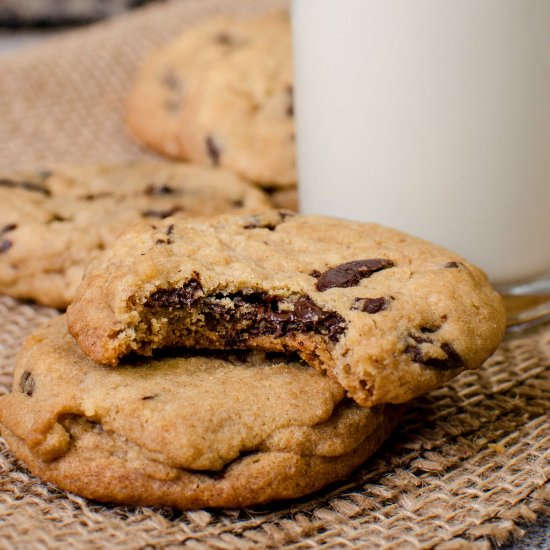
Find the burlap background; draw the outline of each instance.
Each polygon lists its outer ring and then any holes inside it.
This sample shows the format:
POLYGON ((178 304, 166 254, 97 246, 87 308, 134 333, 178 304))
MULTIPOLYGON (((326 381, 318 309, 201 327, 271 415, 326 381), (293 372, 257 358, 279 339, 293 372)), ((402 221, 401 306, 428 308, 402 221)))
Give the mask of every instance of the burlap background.
MULTIPOLYGON (((465 374, 452 384, 415 401, 399 429, 378 454, 350 480, 299 501, 251 510, 199 511, 181 513, 173 510, 106 506, 61 492, 29 475, 0 442, 0 548, 193 548, 324 547, 407 548, 487 548, 523 534, 522 529, 539 514, 548 513, 550 465, 550 327, 508 339, 482 370, 465 374)), ((144 153, 127 138, 121 118, 122 98, 139 60, 148 50, 186 26, 215 12, 250 13, 285 4, 277 0, 183 0, 152 7, 85 30, 75 31, 35 48, 0 61, 0 170, 58 162, 111 161, 143 157, 144 153)), ((54 311, 0 297, 0 394, 9 390, 14 357, 23 337, 54 311)))

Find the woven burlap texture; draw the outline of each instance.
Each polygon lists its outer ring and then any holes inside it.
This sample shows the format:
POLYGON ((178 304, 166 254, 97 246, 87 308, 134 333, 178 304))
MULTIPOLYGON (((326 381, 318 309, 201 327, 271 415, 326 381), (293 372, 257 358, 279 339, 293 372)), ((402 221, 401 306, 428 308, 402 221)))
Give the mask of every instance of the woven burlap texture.
MULTIPOLYGON (((466 547, 486 548, 522 534, 524 526, 548 510, 550 466, 550 327, 506 340, 481 371, 465 373, 448 386, 415 401, 398 429, 377 455, 347 482, 337 484, 312 497, 252 510, 238 510, 179 512, 174 510, 107 506, 65 493, 30 476, 0 440, 0 548, 191 548, 334 547, 456 549, 466 547)), ((0 170, 62 162, 117 161, 147 156, 125 133, 122 117, 123 99, 139 60, 152 48, 193 23, 220 12, 244 15, 282 6, 286 3, 273 0, 183 0, 146 8, 121 18, 70 33, 0 61, 0 170)), ((0 394, 9 391, 15 355, 24 336, 57 312, 2 297, 0 303, 0 394)))

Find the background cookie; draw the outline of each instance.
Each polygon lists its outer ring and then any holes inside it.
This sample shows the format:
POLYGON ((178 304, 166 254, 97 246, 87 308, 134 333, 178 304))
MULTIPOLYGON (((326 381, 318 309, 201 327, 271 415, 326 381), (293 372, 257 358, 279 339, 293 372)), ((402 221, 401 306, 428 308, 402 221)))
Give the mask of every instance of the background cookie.
POLYGON ((0 292, 19 298, 31 299, 46 305, 63 308, 68 305, 90 259, 99 253, 128 225, 144 219, 152 223, 169 216, 182 217, 266 209, 270 203, 266 195, 227 171, 173 163, 140 163, 127 165, 77 167, 65 167, 39 172, 0 177, 0 292))
POLYGON ((501 299, 488 283, 484 273, 458 256, 430 243, 381 226, 318 216, 305 216, 273 211, 251 216, 226 216, 204 222, 190 220, 171 224, 169 243, 164 236, 169 225, 160 222, 155 230, 147 226, 128 233, 90 267, 68 312, 69 328, 85 352, 98 361, 113 365, 130 350, 146 354, 156 347, 182 345, 203 348, 251 348, 299 353, 305 361, 335 377, 361 405, 406 401, 445 382, 463 370, 478 367, 495 349, 503 336, 505 318, 501 299))
POLYGON ((294 186, 296 182, 292 82, 291 45, 289 20, 287 14, 279 13, 246 20, 224 18, 210 21, 187 32, 146 61, 134 84, 127 106, 127 122, 136 138, 151 147, 172 157, 189 159, 203 164, 227 166, 245 177, 262 185, 282 187, 294 186))
POLYGON ((174 506, 182 508, 214 506, 243 506, 302 495, 345 477, 379 446, 395 422, 396 411, 382 408, 364 409, 346 398, 340 385, 304 364, 256 355, 220 357, 172 356, 128 363, 116 369, 98 366, 83 355, 67 332, 64 316, 58 316, 28 338, 18 358, 12 393, 0 398, 0 418, 2 433, 17 456, 37 475, 68 490, 97 500, 137 504, 174 506))

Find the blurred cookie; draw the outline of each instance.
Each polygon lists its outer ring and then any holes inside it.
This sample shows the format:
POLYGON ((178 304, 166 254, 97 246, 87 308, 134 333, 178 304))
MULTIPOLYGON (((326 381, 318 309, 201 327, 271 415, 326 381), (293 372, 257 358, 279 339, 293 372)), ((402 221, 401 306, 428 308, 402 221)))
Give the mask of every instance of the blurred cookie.
POLYGON ((274 208, 277 209, 289 210, 294 212, 298 212, 299 206, 298 193, 296 188, 290 188, 286 189, 279 189, 267 190, 274 208))
POLYGON ((286 212, 271 211, 251 216, 224 216, 207 220, 188 220, 138 227, 122 236, 104 255, 91 265, 68 311, 69 329, 87 355, 102 363, 114 365, 130 351, 149 355, 153 349, 168 346, 232 349, 239 348, 298 353, 306 362, 333 377, 364 407, 386 402, 401 403, 441 385, 464 370, 477 368, 496 348, 503 336, 505 317, 501 298, 490 286, 484 273, 455 254, 425 241, 382 226, 319 216, 301 216, 286 212), (163 237, 170 229, 169 242, 163 237))
POLYGON ((1 0, 0 5, 0 25, 9 27, 18 26, 43 26, 82 23, 116 15, 121 13, 128 9, 150 2, 159 0, 111 0, 107 2, 103 0, 1 0))
POLYGON ((227 212, 247 212, 265 209, 270 205, 268 197, 259 190, 227 171, 173 163, 138 163, 129 165, 62 167, 42 172, 26 173, 0 177, 0 291, 17 298, 30 299, 46 305, 62 308, 68 305, 89 261, 102 250, 126 227, 143 219, 153 223, 165 217, 205 216, 227 212))
POLYGON ((191 29, 148 59, 136 79, 127 105, 127 121, 135 137, 145 144, 169 156, 188 159, 203 164, 228 167, 250 180, 264 186, 291 187, 296 183, 290 25, 286 14, 276 13, 253 19, 217 19, 191 29))
POLYGON ((345 397, 341 386, 301 362, 266 357, 260 354, 233 356, 170 356, 126 363, 115 369, 99 366, 83 355, 66 330, 65 317, 58 316, 28 338, 18 358, 12 394, 0 398, 0 428, 9 446, 34 474, 69 491, 101 501, 186 508, 244 506, 300 496, 346 476, 376 450, 397 420, 397 411, 389 407, 364 409, 345 397))

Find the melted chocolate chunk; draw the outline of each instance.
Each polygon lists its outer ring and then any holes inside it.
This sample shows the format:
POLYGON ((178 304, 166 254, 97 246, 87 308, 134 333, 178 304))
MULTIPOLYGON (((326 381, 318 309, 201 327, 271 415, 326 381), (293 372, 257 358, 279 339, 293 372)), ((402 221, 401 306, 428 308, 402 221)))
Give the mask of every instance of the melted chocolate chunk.
POLYGON ((202 285, 198 279, 194 278, 188 281, 183 287, 172 289, 160 289, 151 295, 147 303, 148 306, 155 307, 181 307, 183 306, 190 307, 201 298, 203 291, 202 285))
POLYGON ((432 339, 411 336, 417 344, 410 344, 406 346, 404 352, 411 357, 412 361, 439 370, 452 370, 464 367, 464 361, 463 360, 451 344, 445 342, 440 345, 441 350, 447 355, 445 359, 431 357, 427 357, 419 344, 426 343, 433 343, 432 339))
POLYGON ((374 314, 380 311, 388 309, 391 302, 391 298, 380 297, 378 298, 356 298, 352 307, 353 310, 357 310, 371 314, 374 314))
POLYGON ((270 295, 262 292, 223 294, 204 296, 202 286, 197 279, 192 279, 183 287, 175 289, 162 289, 155 292, 146 304, 150 307, 189 307, 196 306, 204 316, 206 326, 215 332, 221 330, 226 333, 224 337, 227 347, 236 347, 243 343, 247 338, 262 335, 272 335, 277 338, 293 332, 313 332, 326 335, 335 343, 347 327, 344 318, 336 312, 324 310, 318 306, 306 295, 300 295, 293 301, 283 297, 270 295), (283 302, 287 307, 281 309, 283 302))
POLYGON ((159 184, 161 185, 153 184, 149 184, 144 190, 144 194, 147 196, 159 196, 170 195, 178 193, 178 191, 172 187, 166 184, 159 184))
POLYGON ((12 241, 8 239, 5 239, 0 242, 0 253, 3 253, 7 251, 13 246, 13 242, 12 241))
MULTIPOLYGON (((262 293, 240 294, 226 296, 233 301, 236 311, 227 311, 220 316, 225 320, 230 320, 238 323, 243 322, 248 326, 240 332, 233 335, 232 341, 237 344, 245 340, 247 336, 269 335, 278 338, 293 332, 313 332, 328 335, 331 341, 336 342, 341 334, 345 331, 346 326, 344 318, 335 312, 325 311, 319 307, 306 295, 299 296, 295 302, 293 310, 280 310, 280 304, 286 299, 262 293)), ((213 311, 220 317, 219 302, 213 311)), ((207 298, 204 305, 207 311, 211 308, 207 298)))
POLYGON ((17 224, 13 223, 5 225, 1 228, 0 229, 0 236, 2 236, 8 232, 15 230, 17 228, 17 224))
POLYGON ((21 376, 19 382, 19 387, 20 391, 30 397, 32 396, 35 390, 35 379, 29 371, 24 371, 21 376))
POLYGON ((388 268, 393 267, 393 261, 386 259, 368 259, 366 260, 357 260, 345 263, 330 269, 321 274, 316 284, 317 290, 321 292, 325 291, 331 288, 343 288, 355 286, 363 279, 369 277, 376 272, 388 268))
POLYGON ((183 206, 175 206, 170 209, 166 210, 147 210, 142 212, 142 216, 155 218, 164 219, 173 215, 178 212, 183 210, 183 206))
POLYGON ((220 162, 221 152, 220 148, 212 136, 208 136, 205 143, 208 156, 210 159, 213 166, 219 166, 220 162))
POLYGON ((12 188, 16 188, 23 189, 28 191, 41 193, 47 196, 50 196, 51 192, 47 188, 40 184, 34 182, 24 181, 17 181, 3 178, 5 179, 0 179, 0 186, 5 187, 12 188))

